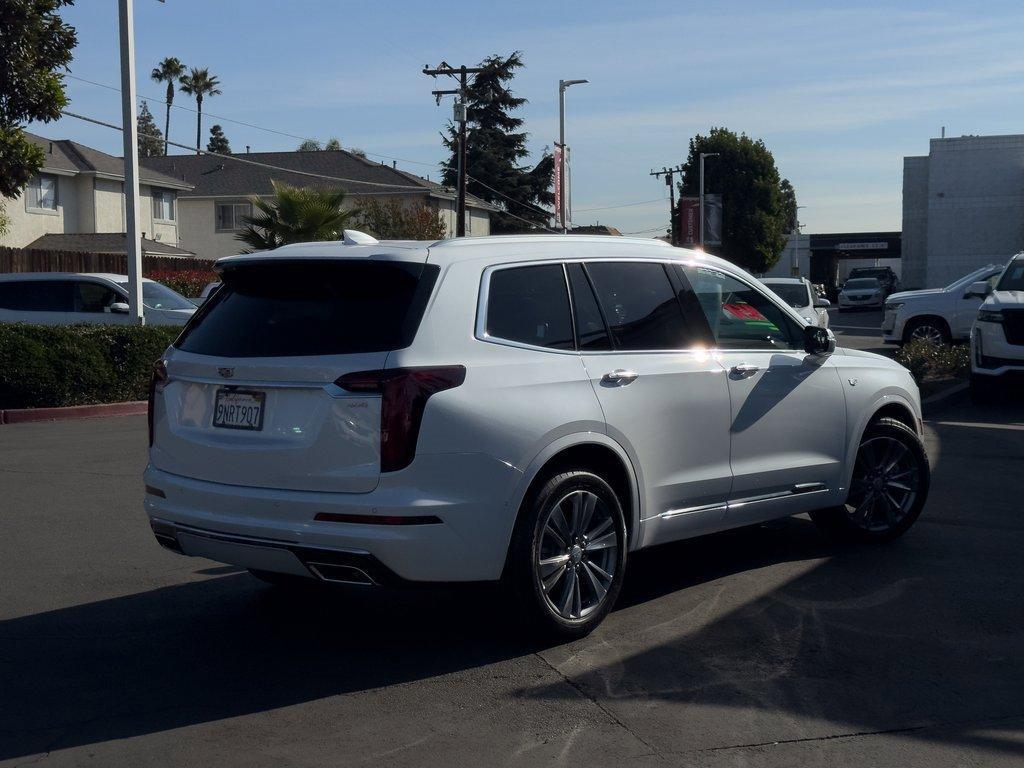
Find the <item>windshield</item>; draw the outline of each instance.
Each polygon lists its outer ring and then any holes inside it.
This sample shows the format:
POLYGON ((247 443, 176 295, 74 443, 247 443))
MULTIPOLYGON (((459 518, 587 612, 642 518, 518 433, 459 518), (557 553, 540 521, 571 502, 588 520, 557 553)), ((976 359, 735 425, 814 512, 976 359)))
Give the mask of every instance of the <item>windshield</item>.
POLYGON ((996 289, 1000 291, 1024 291, 1024 260, 1013 260, 1007 267, 1000 279, 996 289))
MULTIPOLYGON (((143 281, 142 285, 143 303, 146 308, 161 310, 194 310, 196 305, 176 292, 160 283, 149 281, 143 281)), ((128 282, 120 282, 119 286, 128 290, 128 282)))
POLYGON ((888 268, 855 268, 850 271, 850 276, 854 278, 868 278, 872 277, 877 278, 888 278, 890 273, 888 268))
POLYGON ((811 304, 807 287, 803 284, 793 284, 773 283, 766 286, 790 306, 794 308, 804 308, 811 304))
POLYGON ((844 285, 844 290, 852 289, 856 290, 873 289, 880 287, 877 279, 871 278, 861 278, 859 279, 849 279, 844 285))
POLYGON ((987 274, 991 272, 992 268, 987 266, 971 272, 967 275, 959 278, 941 290, 946 291, 952 291, 959 287, 965 287, 977 281, 986 279, 987 274))

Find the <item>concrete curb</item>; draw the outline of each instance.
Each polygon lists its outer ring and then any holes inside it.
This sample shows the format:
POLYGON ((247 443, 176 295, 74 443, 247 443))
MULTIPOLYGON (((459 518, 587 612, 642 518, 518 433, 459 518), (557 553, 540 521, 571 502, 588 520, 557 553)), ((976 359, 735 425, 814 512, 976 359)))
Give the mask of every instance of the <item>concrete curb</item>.
POLYGON ((969 391, 969 382, 961 382, 930 396, 922 401, 922 409, 926 417, 935 412, 963 398, 961 397, 969 391))
POLYGON ((0 424, 9 424, 91 418, 146 414, 148 405, 147 401, 130 401, 130 402, 79 406, 44 408, 0 410, 0 424))

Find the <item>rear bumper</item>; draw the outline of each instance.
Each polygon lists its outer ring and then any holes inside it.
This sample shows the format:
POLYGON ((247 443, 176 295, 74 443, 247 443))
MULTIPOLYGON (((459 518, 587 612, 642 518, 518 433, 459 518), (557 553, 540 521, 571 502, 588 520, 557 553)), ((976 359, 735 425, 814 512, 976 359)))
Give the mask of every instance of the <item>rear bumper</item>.
POLYGON ((186 478, 148 467, 144 476, 146 485, 164 494, 147 492, 144 504, 158 542, 178 552, 250 568, 324 578, 326 569, 314 565, 355 567, 367 574, 373 583, 480 581, 500 579, 516 513, 507 502, 522 474, 505 464, 480 454, 418 455, 412 465, 388 480, 386 474, 375 491, 363 494, 287 491, 220 484, 186 478), (314 520, 321 513, 373 517, 432 516, 439 523, 399 525, 314 520))

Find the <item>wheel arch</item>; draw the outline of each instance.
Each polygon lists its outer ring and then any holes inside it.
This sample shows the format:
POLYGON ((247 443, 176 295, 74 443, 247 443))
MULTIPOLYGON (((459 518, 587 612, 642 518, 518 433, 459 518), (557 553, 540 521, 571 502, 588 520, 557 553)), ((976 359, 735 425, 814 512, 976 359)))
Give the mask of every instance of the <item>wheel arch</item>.
POLYGON ((879 395, 868 407, 862 410, 863 415, 851 433, 847 451, 847 457, 844 475, 844 490, 848 488, 851 481, 858 449, 864 434, 870 425, 879 419, 887 417, 892 418, 904 424, 920 438, 923 437, 918 411, 909 397, 903 393, 890 391, 879 395))
POLYGON ((952 328, 948 320, 940 314, 934 311, 922 311, 906 319, 903 323, 901 336, 901 340, 906 344, 909 340, 909 334, 914 325, 923 320, 929 320, 946 329, 946 333, 949 338, 952 338, 952 328))
POLYGON ((533 459, 527 467, 510 503, 510 507, 516 510, 513 528, 517 524, 527 501, 539 488, 546 477, 565 469, 589 469, 599 475, 609 483, 623 502, 629 549, 634 550, 641 539, 641 513, 642 499, 640 478, 628 454, 616 441, 604 434, 594 432, 564 436, 551 443, 533 459))

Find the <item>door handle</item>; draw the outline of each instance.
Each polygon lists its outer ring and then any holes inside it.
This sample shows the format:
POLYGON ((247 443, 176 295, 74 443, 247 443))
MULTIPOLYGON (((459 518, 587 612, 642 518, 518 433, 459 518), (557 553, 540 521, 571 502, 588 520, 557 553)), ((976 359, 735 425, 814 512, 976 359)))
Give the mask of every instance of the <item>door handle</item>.
POLYGON ((741 363, 734 366, 730 369, 730 374, 737 378, 744 378, 752 375, 756 373, 760 370, 760 367, 753 364, 741 363))
POLYGON ((632 370, 616 369, 605 374, 601 380, 603 384, 607 384, 619 386, 628 385, 637 379, 639 374, 632 370))

